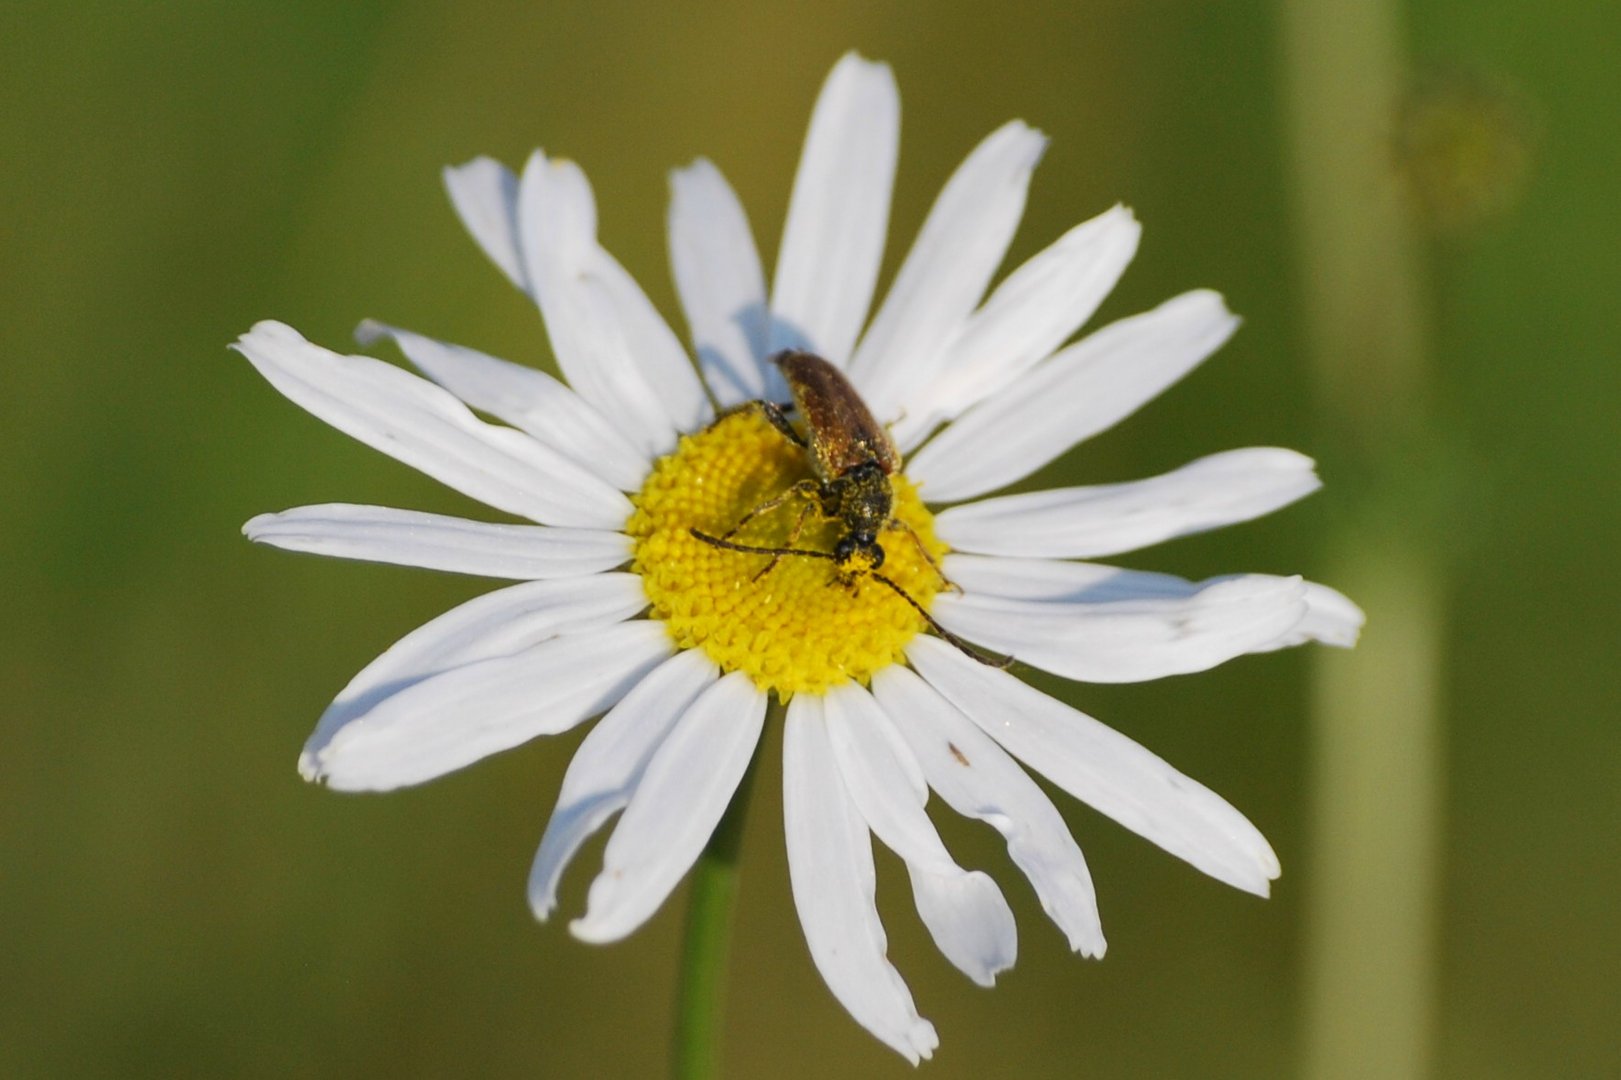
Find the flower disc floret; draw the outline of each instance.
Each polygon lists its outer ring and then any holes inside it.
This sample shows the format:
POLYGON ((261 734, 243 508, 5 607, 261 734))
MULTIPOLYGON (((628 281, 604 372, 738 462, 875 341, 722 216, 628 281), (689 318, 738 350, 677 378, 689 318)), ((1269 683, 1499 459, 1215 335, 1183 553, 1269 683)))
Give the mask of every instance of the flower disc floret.
MULTIPOLYGON (((847 681, 867 684, 875 672, 902 659, 904 647, 926 627, 923 618, 900 595, 860 570, 842 575, 830 560, 787 554, 767 573, 768 556, 721 549, 694 536, 692 530, 723 536, 751 511, 813 474, 804 450, 788 441, 757 410, 745 409, 729 414, 701 432, 683 437, 675 450, 657 462, 634 502, 637 508, 626 529, 635 541, 633 569, 641 575, 655 617, 663 620, 680 648, 700 648, 725 670, 746 672, 759 687, 787 697, 800 692, 819 693, 847 681)), ((888 529, 878 537, 885 553, 883 573, 926 609, 945 583, 918 546, 937 562, 947 550, 934 536, 931 516, 906 478, 895 476, 893 515, 911 529, 888 529)), ((804 515, 804 528, 790 546, 830 553, 843 533, 842 522, 823 519, 816 502, 793 498, 749 521, 732 539, 759 548, 788 546, 796 523, 804 515)))

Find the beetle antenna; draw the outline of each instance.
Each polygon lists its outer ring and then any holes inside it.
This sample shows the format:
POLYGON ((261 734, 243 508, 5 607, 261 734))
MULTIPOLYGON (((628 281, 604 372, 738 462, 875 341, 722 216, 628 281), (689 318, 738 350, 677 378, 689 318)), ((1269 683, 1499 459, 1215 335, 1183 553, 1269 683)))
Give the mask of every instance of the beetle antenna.
POLYGON ((793 555, 819 558, 831 561, 837 561, 832 553, 817 550, 786 547, 767 547, 744 544, 710 535, 692 527, 689 531, 696 539, 716 547, 745 553, 776 556, 793 555))
POLYGON ((900 596, 924 619, 937 635, 971 658, 988 666, 1004 670, 1010 667, 1014 661, 1013 656, 1004 656, 999 661, 976 649, 961 638, 944 627, 905 590, 893 580, 879 572, 868 570, 868 575, 881 582, 900 596))

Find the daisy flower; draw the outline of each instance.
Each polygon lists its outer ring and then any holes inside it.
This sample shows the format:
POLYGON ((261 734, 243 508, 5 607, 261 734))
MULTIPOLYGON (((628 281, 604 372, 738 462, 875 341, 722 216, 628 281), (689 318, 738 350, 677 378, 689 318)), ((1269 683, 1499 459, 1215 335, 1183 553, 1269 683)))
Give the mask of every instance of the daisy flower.
POLYGON ((277 390, 327 423, 524 524, 485 522, 361 504, 306 506, 248 521, 249 538, 287 549, 518 581, 453 609, 404 637, 358 674, 323 714, 298 763, 304 777, 344 791, 387 790, 431 780, 494 753, 601 716, 573 757, 528 879, 536 917, 552 913, 561 874, 584 840, 620 813, 574 934, 591 943, 624 938, 658 910, 704 848, 751 761, 772 701, 785 704, 783 812, 792 890, 812 960, 834 995, 865 1029, 916 1064, 938 1041, 889 958, 874 900, 873 834, 906 863, 918 913, 946 958, 986 986, 1016 959, 1015 921, 995 882, 953 860, 924 810, 929 795, 992 826, 1075 952, 1099 957, 1105 949, 1090 871, 1060 815, 1026 768, 1209 875, 1262 896, 1280 867, 1263 835, 1231 805, 1133 741, 978 657, 963 643, 1072 680, 1121 683, 1207 669, 1236 656, 1314 640, 1351 645, 1362 615, 1344 596, 1296 577, 1244 574, 1197 582, 1088 562, 1275 511, 1319 487, 1310 459, 1281 448, 1219 452, 1148 480, 993 496, 1152 399, 1216 350, 1238 325, 1215 292, 1193 291, 1069 343, 1132 259, 1140 226, 1121 206, 1080 224, 990 287, 1019 221, 1044 136, 1013 121, 981 141, 946 184, 875 316, 867 320, 885 239, 898 142, 898 94, 889 68, 849 54, 833 68, 814 109, 769 290, 743 209, 718 170, 703 159, 673 175, 668 227, 672 267, 697 363, 624 268, 598 242, 593 194, 579 166, 536 151, 518 175, 483 157, 444 173, 451 201, 474 238, 505 276, 537 304, 564 379, 389 325, 362 323, 361 341, 390 340, 426 379, 374 358, 329 352, 274 321, 257 324, 235 346, 277 390), (892 512, 879 535, 885 588, 873 562, 756 554, 738 546, 833 553, 848 525, 793 501, 747 516, 813 474, 812 456, 787 433, 751 401, 790 401, 774 357, 785 348, 813 352, 844 374, 893 441, 892 512), (749 517, 728 548, 713 543, 749 517))

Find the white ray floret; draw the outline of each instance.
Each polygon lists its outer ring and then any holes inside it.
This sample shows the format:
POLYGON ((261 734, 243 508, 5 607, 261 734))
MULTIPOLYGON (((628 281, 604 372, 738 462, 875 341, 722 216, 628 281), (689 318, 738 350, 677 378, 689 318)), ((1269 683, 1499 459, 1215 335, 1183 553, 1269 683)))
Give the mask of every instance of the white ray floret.
POLYGON ((1262 516, 1306 496, 1321 486, 1309 457, 1281 448, 1249 448, 1207 456, 1164 475, 1132 482, 1048 490, 993 498, 950 508, 936 516, 936 532, 952 549, 980 554, 1045 558, 1090 558, 1112 555, 1262 516))
POLYGON ((513 654, 474 661, 429 676, 381 699, 363 714, 336 729, 319 745, 308 745, 300 765, 306 775, 340 790, 387 790, 431 780, 540 735, 561 733, 610 707, 672 650, 668 636, 656 622, 632 621, 544 640, 513 654))
POLYGON ((899 94, 889 67, 849 54, 838 62, 818 98, 794 183, 771 292, 772 350, 788 347, 808 348, 839 367, 845 365, 868 312, 884 248, 899 139, 899 94))
POLYGON ((498 578, 529 580, 581 577, 606 571, 625 563, 631 556, 631 539, 618 532, 533 525, 493 524, 434 514, 383 507, 329 503, 256 516, 242 527, 248 539, 288 550, 498 578))
POLYGON ((914 388, 931 382, 946 351, 978 304, 1008 248, 1023 212, 1031 174, 1046 145, 1045 137, 1016 120, 988 136, 961 165, 943 189, 850 363, 850 373, 868 405, 881 417, 900 416, 914 388))
POLYGON ((1005 836, 1010 857, 1029 879, 1049 917, 1064 931, 1074 951, 1100 958, 1106 949, 1094 889, 1084 858, 1057 809, 1029 776, 993 741, 911 670, 897 666, 878 673, 872 691, 885 714, 906 740, 926 776, 928 784, 955 812, 987 822, 1005 836))
POLYGON ((1356 644, 1366 616, 1360 608, 1337 590, 1315 582, 1305 582, 1307 613, 1300 623, 1267 647, 1268 650, 1294 646, 1310 642, 1316 642, 1348 649, 1356 644))
POLYGON ((556 892, 562 873, 582 843, 629 803, 651 759, 695 699, 718 679, 718 669, 701 651, 687 650, 676 654, 652 671, 591 729, 572 758, 531 869, 528 887, 529 902, 537 918, 545 920, 556 905, 556 892))
POLYGON ((443 181, 453 206, 470 234, 485 253, 519 289, 533 297, 533 290, 523 264, 517 225, 518 179, 506 166, 490 158, 481 156, 460 166, 446 167, 443 171, 443 181))
MULTIPOLYGON (((972 597, 989 597, 1078 605, 1109 605, 1147 601, 1188 601, 1215 584, 1233 580, 1277 580, 1270 575, 1231 575, 1198 583, 1166 574, 1127 570, 1100 564, 1029 558, 1006 558, 955 553, 947 557, 942 568, 946 576, 972 597)), ((1262 651, 1315 641, 1342 647, 1355 645, 1363 620, 1362 611, 1340 592, 1309 580, 1303 583, 1304 617, 1280 637, 1251 651, 1262 651)))
POLYGON ((583 940, 597 942, 616 940, 635 930, 657 909, 693 863, 717 825, 752 758, 761 730, 768 699, 743 673, 733 672, 702 690, 652 756, 605 851, 603 869, 591 886, 586 916, 571 922, 570 931, 583 940))
POLYGON ((312 344, 284 323, 260 322, 234 346, 284 395, 339 430, 486 504, 544 524, 604 528, 620 527, 631 506, 621 493, 555 451, 514 430, 481 422, 452 394, 371 357, 341 355, 312 344))
POLYGON ((1086 321, 1107 296, 1135 253, 1142 229, 1128 208, 1117 206, 1076 227, 1008 275, 970 319, 940 358, 937 375, 911 386, 904 414, 895 418, 894 435, 902 448, 911 451, 939 422, 951 419, 1014 381, 1036 363, 1048 357, 1086 321))
POLYGON ((583 172, 572 161, 550 160, 537 150, 523 171, 518 190, 518 228, 525 271, 539 302, 557 359, 571 385, 605 415, 618 418, 641 450, 656 455, 670 450, 678 432, 698 430, 712 415, 706 396, 679 342, 628 273, 598 243, 595 199, 583 172))
POLYGON ((941 694, 1016 757, 1076 797, 1211 876, 1243 890, 1265 896, 1280 871, 1276 856, 1258 830, 1228 803, 1124 735, 1030 687, 1008 673, 974 661, 934 637, 918 637, 907 650, 911 665, 941 694))
MULTIPOLYGON (((766 397, 768 381, 764 365, 769 349, 769 325, 765 279, 746 215, 730 185, 710 161, 702 159, 672 174, 668 230, 672 273, 687 318, 699 367, 718 404, 723 408, 766 397)), ((781 385, 771 385, 776 397, 781 398, 781 385)))
POLYGON ((1211 581, 1188 596, 1105 601, 1029 600, 973 593, 940 596, 933 613, 946 628, 976 644, 1070 679, 1096 683, 1135 682, 1206 670, 1241 655, 1270 648, 1302 622, 1308 611, 1305 583, 1299 579, 1256 575, 1211 581))
POLYGON ((923 772, 911 752, 868 693, 856 685, 833 688, 824 698, 824 716, 830 743, 847 791, 871 830, 906 862, 920 915, 944 956, 979 985, 992 986, 998 973, 1015 963, 1017 949, 1014 919, 998 887, 985 873, 963 871, 948 854, 923 808, 928 794, 923 772))
POLYGON ((636 491, 652 463, 605 416, 561 382, 544 372, 368 319, 358 326, 355 337, 364 346, 383 338, 391 339, 414 366, 471 407, 481 410, 526 433, 622 491, 636 491))
POLYGON ((428 678, 462 666, 509 655, 560 635, 620 623, 644 608, 646 603, 639 579, 629 574, 604 574, 581 578, 530 582, 489 593, 457 606, 406 635, 364 668, 348 684, 323 714, 299 761, 306 778, 315 778, 314 758, 339 730, 361 717, 380 702, 428 678))
POLYGON ((786 847, 794 901, 814 963, 830 990, 858 1023, 914 1064, 931 1056, 939 1041, 932 1025, 919 1016, 905 982, 887 958, 887 938, 875 905, 876 880, 868 828, 845 789, 827 732, 822 698, 799 694, 789 703, 784 728, 783 773, 786 847))
POLYGON ((1153 311, 1113 323, 1048 359, 1002 390, 967 411, 919 452, 908 468, 910 476, 928 487, 930 499, 951 502, 983 494, 1020 480, 1084 440, 1110 428, 1177 381, 1224 343, 1239 324, 1217 293, 1201 290, 1172 299, 1153 311))

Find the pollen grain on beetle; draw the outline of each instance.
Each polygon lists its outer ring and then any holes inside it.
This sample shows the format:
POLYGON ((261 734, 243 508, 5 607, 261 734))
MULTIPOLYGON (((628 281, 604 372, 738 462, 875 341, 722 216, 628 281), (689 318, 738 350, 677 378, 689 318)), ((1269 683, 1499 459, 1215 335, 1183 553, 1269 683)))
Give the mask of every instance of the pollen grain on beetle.
MULTIPOLYGON (((725 670, 745 671, 757 685, 787 698, 798 692, 820 693, 849 679, 865 684, 877 670, 902 660, 904 647, 927 626, 923 617, 891 589, 859 577, 845 585, 829 561, 785 557, 763 575, 770 558, 716 547, 692 535, 693 528, 719 535, 762 503, 813 474, 803 449, 792 444, 757 410, 739 410, 682 439, 674 451, 657 462, 634 502, 637 508, 626 528, 635 543, 633 570, 641 575, 655 617, 665 621, 678 646, 700 648, 725 670)), ((885 564, 886 574, 926 609, 944 582, 902 530, 895 530, 885 564)), ((934 535, 931 515, 905 477, 896 474, 894 516, 913 531, 936 564, 948 550, 934 535)), ((750 520, 735 539, 765 548, 786 544, 800 509, 791 502, 750 520)), ((795 544, 830 551, 839 534, 839 523, 812 514, 795 544)))

